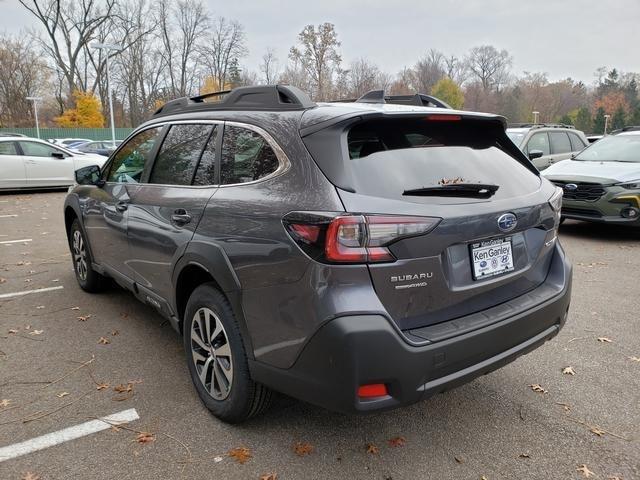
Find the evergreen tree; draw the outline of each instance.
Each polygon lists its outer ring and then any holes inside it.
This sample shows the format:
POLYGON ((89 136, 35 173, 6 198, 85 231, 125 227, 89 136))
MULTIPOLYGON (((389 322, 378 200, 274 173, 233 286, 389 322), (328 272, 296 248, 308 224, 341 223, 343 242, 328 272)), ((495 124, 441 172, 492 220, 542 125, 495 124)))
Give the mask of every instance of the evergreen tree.
POLYGON ((605 111, 603 107, 599 107, 593 120, 593 133, 599 134, 604 133, 605 123, 605 111))
POLYGON ((584 132, 588 133, 592 133, 592 122, 591 115, 588 108, 583 106, 577 112, 575 124, 576 128, 584 132))
POLYGON ((626 122, 626 115, 624 109, 620 106, 614 113, 611 122, 611 130, 619 129, 624 127, 626 122))
POLYGON ((241 78, 241 70, 239 67, 238 59, 234 58, 230 63, 229 68, 229 78, 228 82, 231 84, 231 88, 235 87, 241 84, 242 79, 241 78))

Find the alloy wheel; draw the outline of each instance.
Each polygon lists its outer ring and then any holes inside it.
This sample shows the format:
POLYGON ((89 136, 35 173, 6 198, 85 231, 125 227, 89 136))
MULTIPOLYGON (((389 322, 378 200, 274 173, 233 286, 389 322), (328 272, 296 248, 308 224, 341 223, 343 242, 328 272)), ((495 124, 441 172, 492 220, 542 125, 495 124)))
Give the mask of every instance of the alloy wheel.
POLYGON ((77 274, 82 281, 85 281, 87 277, 87 270, 88 272, 86 250, 82 233, 78 230, 73 231, 73 244, 72 244, 75 268, 77 274))
POLYGON ((196 311, 191 325, 190 340, 192 360, 201 383, 207 392, 216 400, 224 400, 230 393, 233 380, 233 364, 230 345, 226 331, 219 318, 211 309, 202 307, 196 311))

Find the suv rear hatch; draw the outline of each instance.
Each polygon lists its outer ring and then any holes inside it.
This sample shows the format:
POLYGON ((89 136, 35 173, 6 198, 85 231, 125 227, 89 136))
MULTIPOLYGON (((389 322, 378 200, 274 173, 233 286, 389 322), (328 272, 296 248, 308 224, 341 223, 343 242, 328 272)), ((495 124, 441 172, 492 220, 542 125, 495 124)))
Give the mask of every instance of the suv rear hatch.
POLYGON ((334 184, 347 212, 377 215, 419 216, 441 219, 435 228, 426 234, 403 238, 387 246, 395 259, 386 263, 369 263, 368 267, 376 293, 390 316, 404 330, 427 326, 482 311, 524 294, 544 282, 549 271, 558 216, 548 201, 555 191, 550 183, 542 179, 528 161, 506 137, 502 117, 453 114, 385 115, 378 112, 370 118, 363 116, 315 132, 302 138, 321 169, 334 184))

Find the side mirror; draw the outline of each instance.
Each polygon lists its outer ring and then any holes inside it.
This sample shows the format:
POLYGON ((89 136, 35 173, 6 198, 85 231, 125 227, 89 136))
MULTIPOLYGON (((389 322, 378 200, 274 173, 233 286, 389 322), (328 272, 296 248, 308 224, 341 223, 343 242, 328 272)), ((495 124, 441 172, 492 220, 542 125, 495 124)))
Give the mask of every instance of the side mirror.
POLYGON ((101 178, 101 171, 99 165, 90 165, 76 170, 75 175, 76 183, 80 185, 92 185, 101 186, 105 183, 101 178))
POLYGON ((544 154, 544 152, 540 150, 530 150, 528 154, 529 159, 532 160, 542 157, 544 154))
POLYGON ((66 155, 64 153, 60 152, 52 152, 51 155, 51 157, 58 159, 62 159, 66 158, 66 155))

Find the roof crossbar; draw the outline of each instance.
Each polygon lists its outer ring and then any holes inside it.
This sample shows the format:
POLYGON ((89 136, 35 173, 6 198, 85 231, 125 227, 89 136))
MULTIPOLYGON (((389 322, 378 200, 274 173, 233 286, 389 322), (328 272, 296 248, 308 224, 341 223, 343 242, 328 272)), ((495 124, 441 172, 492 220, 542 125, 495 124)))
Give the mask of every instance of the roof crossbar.
POLYGON ((359 103, 382 104, 391 104, 408 105, 443 108, 449 109, 453 108, 443 101, 435 97, 429 95, 418 93, 411 95, 386 95, 384 90, 378 89, 380 90, 372 90, 366 93, 357 99, 338 100, 338 102, 352 102, 359 103))
POLYGON ((232 110, 257 110, 274 111, 303 110, 317 106, 306 93, 295 87, 284 85, 266 85, 264 86, 240 87, 233 89, 189 97, 184 97, 169 101, 154 113, 154 117, 197 111, 232 110), (222 97, 217 101, 205 101, 214 97, 222 97))

